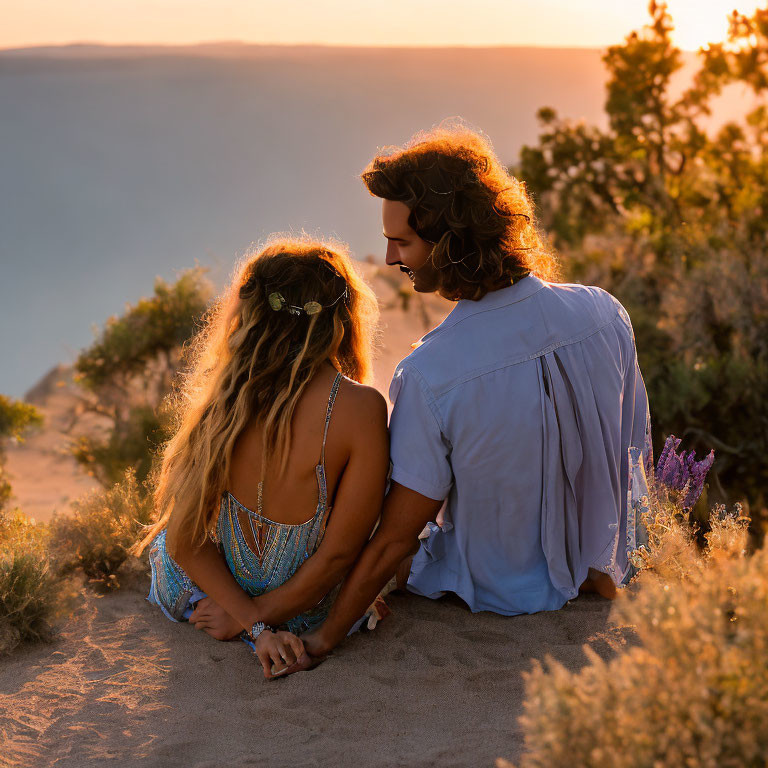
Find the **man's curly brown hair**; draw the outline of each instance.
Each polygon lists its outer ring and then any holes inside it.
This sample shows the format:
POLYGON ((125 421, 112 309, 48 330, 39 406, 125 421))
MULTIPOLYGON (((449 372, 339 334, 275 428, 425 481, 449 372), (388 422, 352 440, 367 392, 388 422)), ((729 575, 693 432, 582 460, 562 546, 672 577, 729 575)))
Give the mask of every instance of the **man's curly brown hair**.
POLYGON ((497 158, 488 139, 465 126, 443 126, 418 134, 406 146, 389 148, 374 157, 360 176, 370 193, 376 197, 404 203, 411 211, 408 222, 420 237, 434 245, 431 258, 439 274, 438 292, 450 300, 466 299, 478 300, 488 293, 532 274, 546 280, 558 280, 558 262, 542 240, 535 223, 533 206, 523 183, 508 174, 497 158))

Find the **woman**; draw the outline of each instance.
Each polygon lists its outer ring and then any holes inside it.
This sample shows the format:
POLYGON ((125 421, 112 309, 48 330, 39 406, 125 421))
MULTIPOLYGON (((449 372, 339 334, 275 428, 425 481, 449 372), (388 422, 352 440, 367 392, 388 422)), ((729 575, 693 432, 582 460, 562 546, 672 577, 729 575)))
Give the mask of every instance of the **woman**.
POLYGON ((148 544, 153 577, 149 598, 173 621, 187 620, 219 640, 240 636, 256 651, 267 678, 310 662, 297 635, 321 622, 327 614, 337 587, 369 537, 380 513, 389 463, 386 401, 370 386, 372 338, 378 311, 375 296, 355 272, 345 251, 319 242, 281 238, 244 263, 193 344, 193 365, 180 390, 177 430, 165 448, 155 496, 160 517, 134 549, 138 555, 148 544))

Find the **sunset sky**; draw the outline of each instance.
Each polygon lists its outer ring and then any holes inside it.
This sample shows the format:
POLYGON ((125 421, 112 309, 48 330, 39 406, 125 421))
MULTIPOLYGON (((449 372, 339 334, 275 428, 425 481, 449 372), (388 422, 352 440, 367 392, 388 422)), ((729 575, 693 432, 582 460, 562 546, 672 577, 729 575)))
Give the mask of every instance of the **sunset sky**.
MULTIPOLYGON (((180 44, 232 40, 256 43, 316 43, 334 45, 400 45, 419 46, 460 45, 521 45, 571 47, 601 47, 620 42, 627 32, 642 25, 648 16, 646 0, 339 0, 0 0, 0 48, 80 42, 180 44)), ((727 16, 737 0, 668 0, 676 25, 675 42, 684 49, 694 50, 709 41, 721 40, 727 31, 727 16)), ((739 0, 738 10, 750 14, 761 2, 739 0)))

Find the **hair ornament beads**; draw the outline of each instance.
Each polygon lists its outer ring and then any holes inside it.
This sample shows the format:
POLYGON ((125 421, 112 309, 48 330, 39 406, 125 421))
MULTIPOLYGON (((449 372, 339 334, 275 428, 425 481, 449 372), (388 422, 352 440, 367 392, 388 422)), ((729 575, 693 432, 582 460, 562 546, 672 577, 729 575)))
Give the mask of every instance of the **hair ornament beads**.
POLYGON ((268 295, 268 302, 271 308, 275 311, 279 311, 286 307, 287 303, 283 296, 278 292, 274 292, 268 295))
POLYGON ((289 314, 298 316, 303 313, 309 316, 318 315, 323 308, 329 308, 348 296, 348 290, 346 286, 343 292, 332 304, 324 306, 316 301, 308 301, 302 306, 290 305, 281 293, 277 291, 270 293, 267 298, 270 308, 275 311, 287 311, 289 314))

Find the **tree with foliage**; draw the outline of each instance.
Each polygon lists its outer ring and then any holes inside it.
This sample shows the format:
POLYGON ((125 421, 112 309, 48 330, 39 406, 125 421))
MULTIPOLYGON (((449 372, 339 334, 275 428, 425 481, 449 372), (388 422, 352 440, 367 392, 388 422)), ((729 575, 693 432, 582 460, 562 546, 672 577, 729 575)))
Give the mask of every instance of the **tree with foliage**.
POLYGON ((33 406, 22 401, 14 400, 4 395, 0 395, 0 512, 6 506, 11 494, 11 486, 5 474, 4 461, 3 441, 10 438, 21 440, 26 429, 42 424, 42 416, 33 406))
POLYGON ((683 65, 680 51, 671 43, 672 20, 663 2, 650 2, 650 24, 606 51, 604 59, 608 72, 606 100, 607 130, 561 118, 550 107, 538 111, 541 130, 537 146, 524 146, 514 173, 524 180, 537 203, 543 227, 551 232, 570 279, 598 284, 617 295, 633 317, 640 363, 647 384, 657 451, 667 434, 681 434, 696 451, 715 449, 718 457, 711 475, 714 495, 723 502, 742 494, 753 504, 753 517, 765 506, 768 481, 768 270, 768 36, 768 10, 759 10, 750 18, 734 11, 727 42, 704 47, 698 54, 698 70, 688 88, 676 97, 673 78, 683 65), (711 133, 704 128, 714 100, 729 84, 746 84, 757 97, 758 107, 711 133))
POLYGON ((128 307, 123 315, 109 319, 94 343, 80 353, 75 365, 78 381, 85 392, 79 413, 90 411, 105 416, 110 424, 106 439, 81 436, 75 448, 75 455, 106 487, 122 481, 126 469, 133 468, 140 483, 150 472, 154 451, 167 438, 168 420, 161 407, 180 364, 183 345, 198 330, 213 293, 211 284, 200 267, 182 273, 176 282, 170 284, 160 279, 155 282, 154 295, 128 307))

